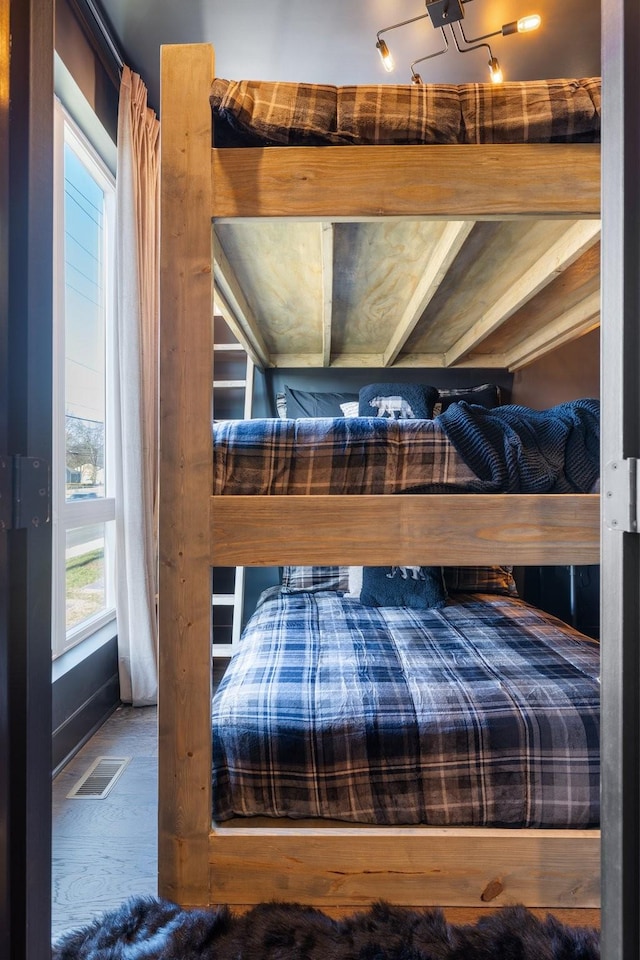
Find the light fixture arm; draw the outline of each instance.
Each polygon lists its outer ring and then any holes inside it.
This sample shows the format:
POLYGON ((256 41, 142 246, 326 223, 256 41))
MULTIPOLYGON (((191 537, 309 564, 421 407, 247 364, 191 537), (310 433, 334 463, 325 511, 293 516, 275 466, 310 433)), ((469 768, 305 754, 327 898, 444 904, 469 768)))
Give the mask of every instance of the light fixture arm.
POLYGON ((497 30, 487 34, 474 38, 467 38, 464 31, 461 21, 459 25, 461 33, 465 43, 469 44, 473 44, 501 34, 503 33, 502 29, 497 30))
POLYGON ((414 17, 398 23, 393 24, 382 29, 377 32, 377 40, 380 41, 381 35, 385 33, 395 29, 412 23, 422 19, 428 18, 429 14, 425 12, 424 14, 414 17))
POLYGON ((413 61, 410 65, 412 77, 412 82, 417 83, 421 82, 420 76, 414 69, 416 65, 424 61, 446 53, 448 49, 449 45, 444 29, 440 27, 445 46, 431 54, 424 56, 413 61))
MULTIPOLYGON (((473 40, 467 40, 462 27, 461 23, 458 24, 463 40, 468 44, 475 43, 473 46, 461 47, 455 32, 453 24, 450 25, 451 32, 458 52, 468 52, 479 49, 484 48, 488 50, 490 59, 493 59, 491 48, 488 43, 481 42, 477 43, 473 40)), ((485 38, 476 38, 480 40, 485 38)), ((493 34, 487 35, 492 36, 493 34)))

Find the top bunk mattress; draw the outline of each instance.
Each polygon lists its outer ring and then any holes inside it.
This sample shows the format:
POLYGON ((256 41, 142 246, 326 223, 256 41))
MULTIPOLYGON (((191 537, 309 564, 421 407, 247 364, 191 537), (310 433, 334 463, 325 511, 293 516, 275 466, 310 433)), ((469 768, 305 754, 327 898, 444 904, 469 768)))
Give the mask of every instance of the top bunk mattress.
POLYGON ((600 142, 601 78, 561 79, 503 83, 423 84, 337 86, 292 82, 234 81, 218 78, 213 81, 210 98, 214 117, 214 146, 298 146, 360 144, 440 144, 600 142))
POLYGON ((431 492, 518 493, 589 493, 597 491, 599 472, 599 402, 593 398, 560 404, 543 412, 516 405, 506 405, 492 409, 462 402, 453 404, 435 419, 398 419, 375 417, 232 420, 214 423, 214 494, 238 495, 382 494, 431 492))

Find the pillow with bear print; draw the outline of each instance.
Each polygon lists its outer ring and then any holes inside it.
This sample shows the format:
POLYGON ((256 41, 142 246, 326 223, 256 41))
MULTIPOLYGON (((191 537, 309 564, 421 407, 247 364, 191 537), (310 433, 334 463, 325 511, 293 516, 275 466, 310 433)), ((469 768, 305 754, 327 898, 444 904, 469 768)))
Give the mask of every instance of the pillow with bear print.
POLYGON ((362 585, 360 593, 360 602, 365 605, 379 607, 396 607, 400 606, 418 609, 436 609, 445 606, 447 598, 441 567, 409 566, 386 566, 384 567, 364 567, 362 573, 362 585))
POLYGON ((359 416, 364 417, 382 417, 392 419, 431 419, 433 415, 434 404, 438 398, 438 391, 433 387, 415 383, 374 383, 361 388, 359 394, 359 416))

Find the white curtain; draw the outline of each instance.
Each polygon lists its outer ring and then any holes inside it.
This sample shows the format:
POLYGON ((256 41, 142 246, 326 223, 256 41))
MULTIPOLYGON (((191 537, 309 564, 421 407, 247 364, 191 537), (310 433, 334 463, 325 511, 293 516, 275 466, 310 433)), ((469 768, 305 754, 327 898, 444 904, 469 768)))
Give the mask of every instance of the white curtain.
POLYGON ((156 602, 157 580, 158 386, 159 184, 159 122, 147 103, 147 90, 140 77, 125 66, 122 73, 119 101, 117 151, 115 267, 116 284, 115 311, 116 445, 120 458, 116 487, 117 601, 119 665, 121 699, 139 706, 154 704, 157 699, 157 625, 156 602))

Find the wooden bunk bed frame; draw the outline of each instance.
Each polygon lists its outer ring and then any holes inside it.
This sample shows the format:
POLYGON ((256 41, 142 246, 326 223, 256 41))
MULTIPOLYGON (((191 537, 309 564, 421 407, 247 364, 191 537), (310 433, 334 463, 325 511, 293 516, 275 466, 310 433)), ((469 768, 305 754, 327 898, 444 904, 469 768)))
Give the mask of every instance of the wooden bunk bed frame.
POLYGON ((599 562, 599 497, 595 495, 212 497, 212 220, 234 218, 369 219, 373 217, 484 219, 531 217, 598 218, 601 210, 598 145, 301 147, 213 149, 209 91, 214 72, 213 49, 206 44, 162 48, 161 331, 159 814, 159 894, 185 905, 225 903, 238 908, 268 899, 295 900, 333 911, 357 908, 381 898, 397 904, 479 909, 517 902, 567 915, 566 909, 599 907, 599 830, 532 830, 360 826, 327 822, 238 820, 211 825, 211 566, 366 563, 374 552, 384 563, 454 564, 459 563, 566 564, 599 562))

